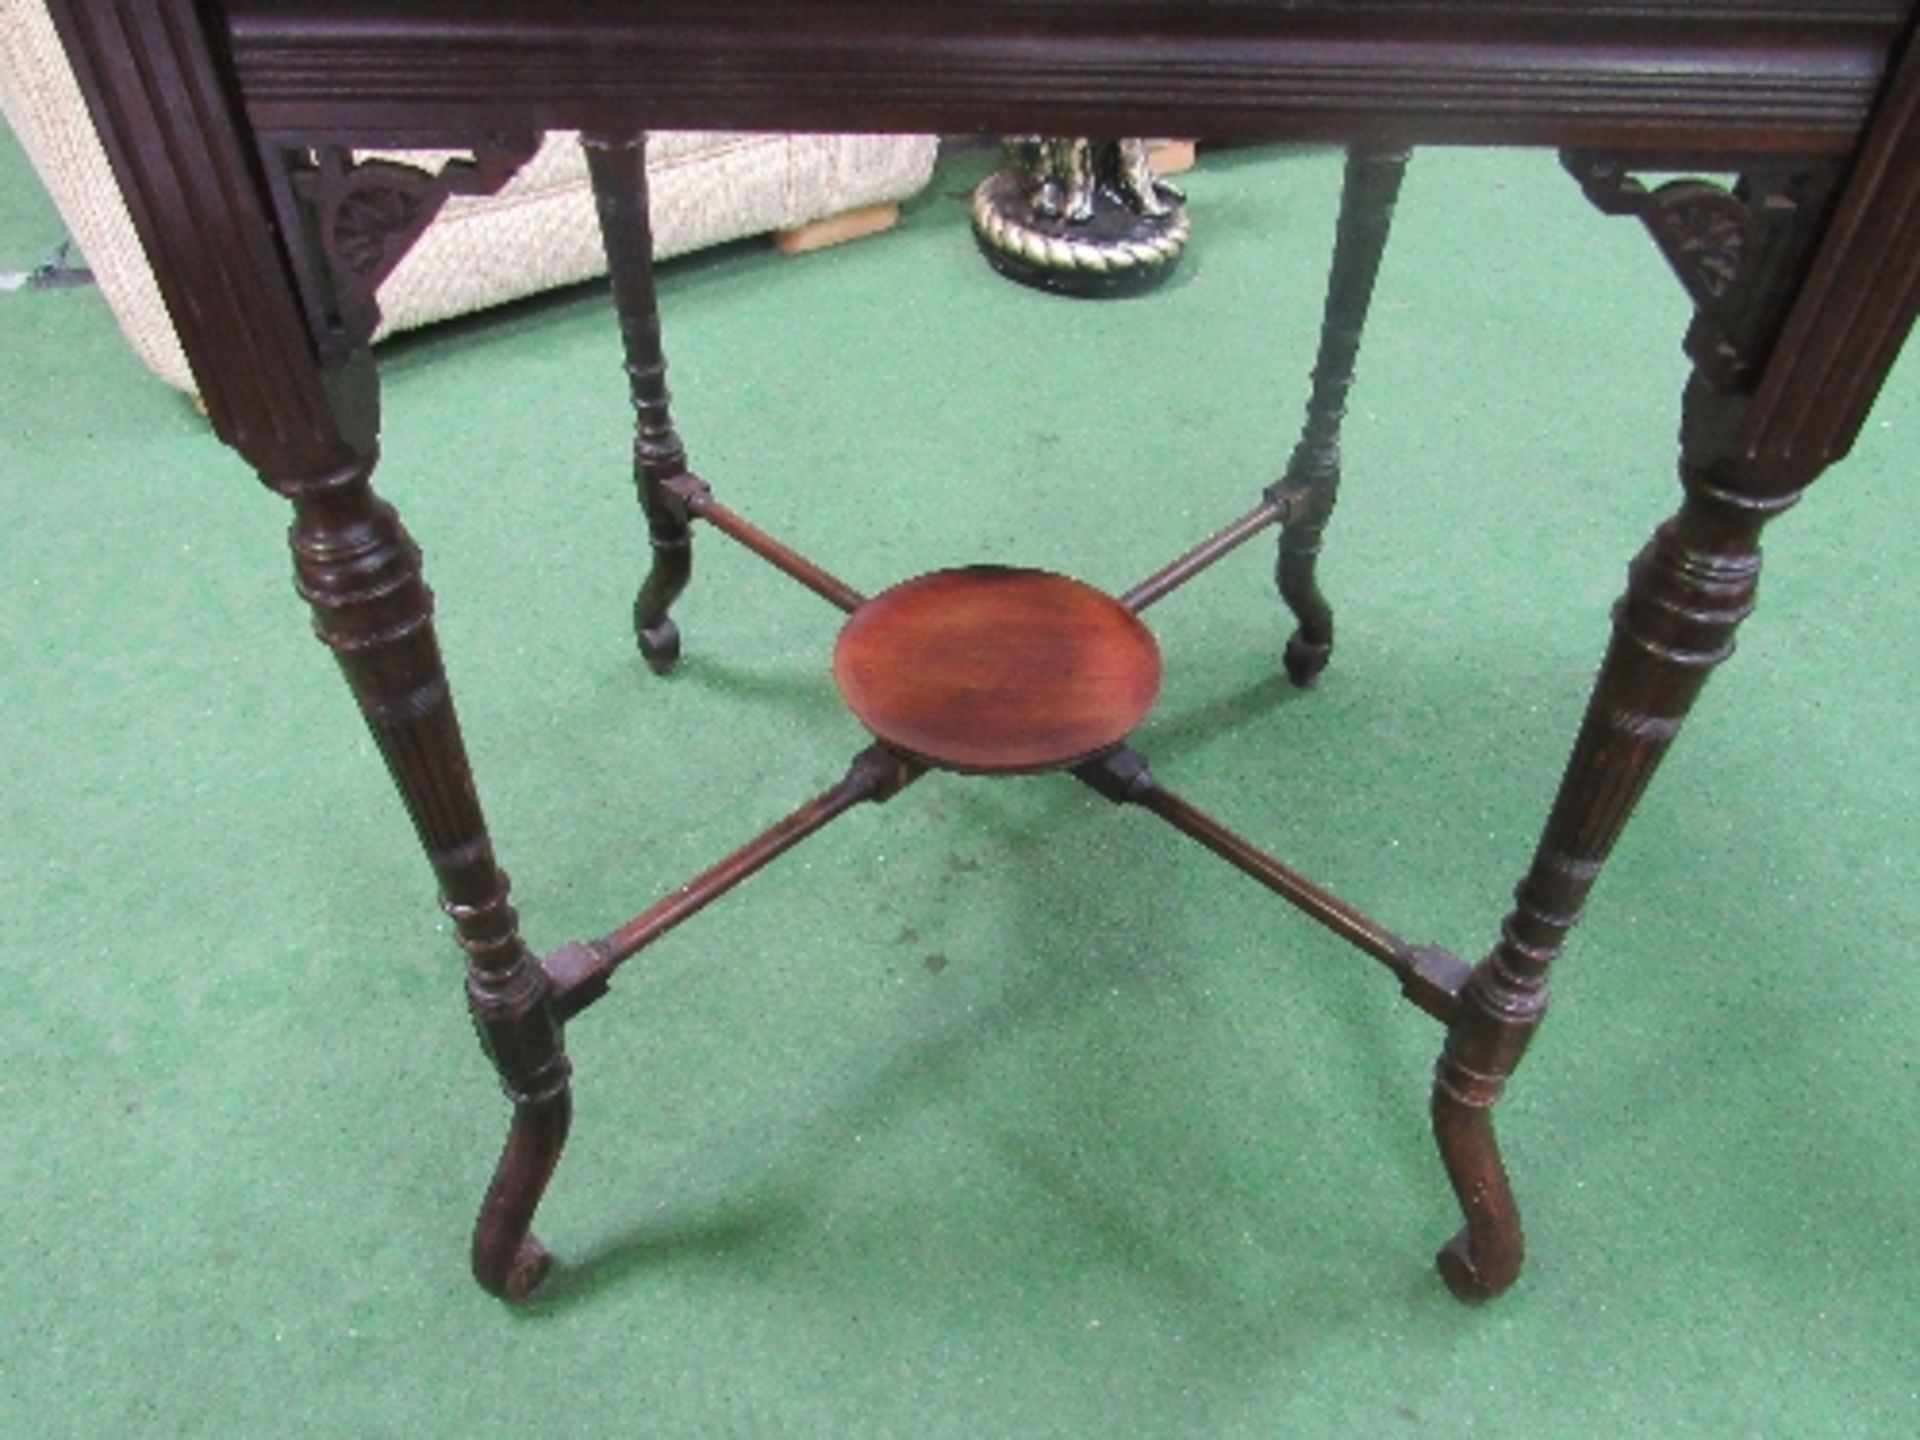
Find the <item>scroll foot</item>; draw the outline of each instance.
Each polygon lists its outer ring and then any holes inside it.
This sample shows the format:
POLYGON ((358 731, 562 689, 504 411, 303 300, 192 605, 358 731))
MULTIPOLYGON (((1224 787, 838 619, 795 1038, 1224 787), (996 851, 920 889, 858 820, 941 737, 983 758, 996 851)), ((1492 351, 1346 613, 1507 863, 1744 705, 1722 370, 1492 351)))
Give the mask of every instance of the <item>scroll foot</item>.
POLYGON ((1479 1305, 1492 1298, 1506 1287, 1492 1284, 1477 1264, 1473 1252, 1469 1230, 1464 1227, 1441 1248, 1436 1257, 1437 1268, 1451 1293, 1464 1304, 1479 1305))
POLYGON ((673 620, 664 618, 656 624, 646 625, 636 616, 635 631, 639 649, 650 670, 656 674, 666 674, 674 668, 680 658, 681 648, 680 632, 673 620))
POLYGON ((506 1144, 477 1219, 473 1242, 473 1271, 478 1282, 488 1292, 513 1304, 530 1298, 551 1267, 551 1255, 531 1232, 532 1218, 561 1154, 570 1121, 570 1096, 564 1088, 548 1098, 517 1104, 506 1144))
POLYGON ((1318 584, 1316 570, 1327 516, 1338 479, 1337 468, 1330 467, 1311 482, 1315 489, 1304 499, 1294 499, 1279 540, 1275 578, 1278 592, 1297 623, 1286 645, 1284 655, 1285 670, 1292 684, 1303 689, 1313 683, 1329 662, 1334 642, 1334 615, 1318 584))
POLYGON ((652 565, 634 600, 633 617, 634 633, 643 658, 654 674, 665 674, 673 668, 681 656, 681 635, 669 614, 670 608, 687 587, 692 571, 692 547, 684 517, 670 516, 669 520, 679 531, 667 537, 656 533, 652 538, 652 565))
POLYGON ((1307 639, 1303 632, 1297 630, 1288 640, 1284 653, 1284 666, 1290 682, 1298 688, 1306 688, 1312 685, 1329 662, 1332 650, 1331 639, 1323 643, 1316 643, 1307 639))
POLYGON ((1492 1126, 1489 1101, 1460 1099, 1444 1076, 1436 1086, 1433 1105, 1433 1128, 1447 1172, 1467 1223, 1439 1252, 1435 1260, 1448 1289, 1462 1302, 1475 1306, 1502 1294, 1516 1281, 1524 1261, 1524 1242, 1520 1221, 1492 1126))

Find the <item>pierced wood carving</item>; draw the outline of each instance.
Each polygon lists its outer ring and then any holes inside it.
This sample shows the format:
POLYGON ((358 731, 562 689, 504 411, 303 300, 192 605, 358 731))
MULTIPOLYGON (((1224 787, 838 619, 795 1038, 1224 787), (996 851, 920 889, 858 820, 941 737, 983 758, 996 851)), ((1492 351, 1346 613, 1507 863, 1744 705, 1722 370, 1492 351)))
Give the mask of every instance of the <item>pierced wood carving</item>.
POLYGON ((1725 393, 1748 389, 1776 337, 1788 296, 1808 253, 1834 188, 1835 170, 1828 162, 1773 163, 1742 173, 1731 186, 1696 177, 1678 178, 1652 187, 1631 175, 1628 160, 1609 154, 1568 150, 1561 158, 1590 201, 1605 214, 1640 218, 1698 310, 1685 347, 1710 384, 1725 393))
POLYGON ((497 134, 474 148, 471 158, 449 158, 437 171, 388 158, 355 159, 355 152, 342 147, 283 153, 283 184, 278 186, 280 206, 290 234, 305 237, 307 253, 295 253, 295 265, 323 363, 334 366, 371 339, 382 319, 376 291, 415 244, 448 199, 456 195, 489 195, 503 187, 538 147, 538 134, 497 134))
POLYGON ((1624 162, 1616 157, 1569 151, 1562 159, 1591 202, 1605 214, 1633 216, 1641 219, 1696 304, 1706 307, 1718 304, 1735 290, 1745 258, 1753 243, 1754 220, 1746 204, 1718 184, 1693 178, 1670 181, 1651 189, 1629 173, 1624 162))

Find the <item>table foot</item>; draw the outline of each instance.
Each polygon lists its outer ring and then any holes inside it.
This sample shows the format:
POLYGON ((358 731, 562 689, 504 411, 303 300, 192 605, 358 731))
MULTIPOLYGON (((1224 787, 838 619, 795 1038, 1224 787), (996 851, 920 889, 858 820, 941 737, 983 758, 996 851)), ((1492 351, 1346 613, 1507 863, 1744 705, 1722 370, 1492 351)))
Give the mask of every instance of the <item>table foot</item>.
POLYGON ((517 1104, 508 1137, 474 1227, 472 1261, 475 1278, 487 1292, 509 1302, 520 1302, 532 1296, 550 1269, 552 1256, 530 1230, 533 1217, 560 1157, 570 1124, 570 1093, 564 1089, 543 1099, 517 1104))
POLYGON ((635 631, 638 647, 647 666, 654 674, 666 674, 676 666, 681 654, 681 639, 679 630, 672 620, 663 616, 651 625, 646 620, 645 591, 635 604, 635 631))
POLYGON ((1288 639, 1283 656, 1284 668, 1291 683, 1300 689, 1311 686, 1328 664, 1332 651, 1331 636, 1323 643, 1317 643, 1307 638, 1305 630, 1298 630, 1288 639))
POLYGON ((1497 1280, 1490 1279, 1487 1272, 1476 1262, 1470 1228, 1464 1227, 1436 1253, 1436 1265, 1451 1294, 1463 1304, 1478 1305, 1494 1298, 1508 1288, 1517 1274, 1517 1262, 1512 1272, 1497 1280))
POLYGON ((650 568, 636 595, 633 610, 634 631, 639 650, 651 672, 665 674, 677 664, 681 653, 681 637, 677 626, 669 616, 669 608, 685 590, 691 577, 693 553, 691 537, 686 528, 686 519, 671 503, 671 496, 662 495, 657 508, 670 514, 671 525, 656 525, 651 539, 652 559, 650 568))
MULTIPOLYGON (((1311 478, 1311 488, 1291 490, 1278 549, 1275 577, 1278 592, 1298 623, 1286 646, 1283 659, 1288 678, 1296 687, 1310 686, 1329 662, 1334 640, 1333 613, 1316 580, 1317 562, 1338 479, 1337 460, 1311 478)), ((1304 471, 1297 458, 1291 477, 1297 486, 1304 471)))
POLYGON ((1493 1128, 1486 1077, 1465 1077, 1444 1063, 1436 1082, 1432 1110, 1433 1128, 1444 1163, 1467 1223, 1435 1256, 1440 1274, 1453 1295, 1466 1304, 1480 1304, 1501 1294, 1516 1281, 1524 1261, 1524 1236, 1493 1128))

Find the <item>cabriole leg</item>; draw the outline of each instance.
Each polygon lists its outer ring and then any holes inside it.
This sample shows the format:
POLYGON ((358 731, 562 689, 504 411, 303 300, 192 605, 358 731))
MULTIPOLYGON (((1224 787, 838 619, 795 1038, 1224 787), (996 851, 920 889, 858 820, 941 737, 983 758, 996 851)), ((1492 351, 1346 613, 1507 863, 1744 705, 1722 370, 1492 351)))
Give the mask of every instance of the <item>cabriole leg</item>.
POLYGON ((531 1220, 566 1136, 569 1067, 546 973, 521 940, 505 874, 496 866, 431 623, 431 596, 421 576, 418 552, 393 510, 369 486, 375 456, 370 443, 327 474, 268 482, 293 502, 296 517, 290 534, 299 590, 312 607, 317 634, 332 649, 361 708, 438 878, 442 901, 468 960, 468 997, 479 1036, 515 1106, 511 1135, 476 1225, 474 1273, 488 1291, 508 1299, 522 1299, 546 1272, 547 1255, 530 1232, 531 1220))
POLYGON ((668 612, 689 581, 693 561, 689 515, 665 483, 687 474, 686 453, 671 421, 654 280, 646 166, 646 136, 644 132, 627 135, 586 135, 581 139, 592 179, 620 324, 636 422, 635 479, 650 538, 652 562, 634 603, 636 641, 649 667, 659 674, 671 669, 680 655, 680 635, 668 612))
POLYGON ((1340 430, 1370 301, 1409 154, 1407 149, 1355 146, 1348 155, 1320 343, 1305 426, 1283 477, 1268 493, 1284 507, 1276 574, 1280 595, 1294 615, 1298 626, 1285 647, 1285 667, 1294 685, 1309 685, 1329 662, 1333 641, 1333 614, 1317 584, 1316 571, 1323 535, 1334 505, 1340 477, 1340 430))

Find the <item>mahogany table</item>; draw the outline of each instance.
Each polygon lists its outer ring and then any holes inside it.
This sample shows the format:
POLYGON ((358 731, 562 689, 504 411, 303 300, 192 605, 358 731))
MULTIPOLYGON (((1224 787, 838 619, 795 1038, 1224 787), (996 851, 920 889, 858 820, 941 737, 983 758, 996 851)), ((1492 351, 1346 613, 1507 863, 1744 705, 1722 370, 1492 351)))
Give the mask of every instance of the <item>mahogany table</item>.
POLYGON ((1632 808, 1754 600, 1762 528, 1848 449, 1920 306, 1920 54, 1910 0, 941 0, 51 0, 58 23, 219 433, 290 503, 297 584, 367 718, 426 850, 467 962, 470 1009, 514 1107, 508 1139, 477 1221, 472 1260, 481 1285, 510 1300, 530 1294, 549 1264, 530 1222, 564 1144, 570 1105, 564 1026, 601 995, 618 963, 851 806, 891 796, 929 765, 984 774, 1065 768, 1110 798, 1156 812, 1385 964, 1446 1031, 1433 1086, 1432 1125, 1466 1225, 1439 1253, 1447 1285, 1466 1301, 1499 1294, 1520 1271, 1522 1232, 1492 1128, 1492 1109, 1547 1008, 1547 974, 1632 808), (732 512, 691 472, 670 420, 647 247, 643 131, 674 127, 1311 138, 1349 145, 1348 179, 1312 403, 1294 460, 1254 510, 1119 598, 1033 570, 973 569, 910 579, 870 601, 732 512), (1299 620, 1286 661, 1298 684, 1328 661, 1332 617, 1312 572, 1336 477, 1339 416, 1405 147, 1439 142, 1556 147, 1595 204, 1642 221, 1693 299, 1676 510, 1635 559, 1589 706, 1537 850, 1490 951, 1475 964, 1404 941, 1160 786, 1125 736, 1153 701, 1159 656, 1138 612, 1256 532, 1279 525, 1281 593, 1299 620), (449 194, 495 188, 553 127, 587 136, 638 410, 636 474, 653 550, 635 613, 642 652, 655 669, 673 664, 680 643, 667 610, 689 577, 694 521, 732 536, 851 614, 833 658, 843 696, 876 737, 838 784, 713 869, 601 939, 537 957, 521 939, 465 757, 413 541, 369 485, 377 454, 374 290, 449 194), (435 170, 357 157, 369 147, 447 147, 469 156, 435 170), (1654 172, 1730 178, 1643 183, 1654 172))

